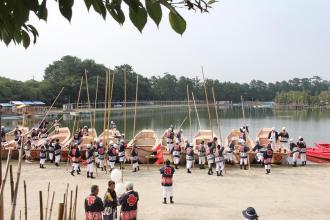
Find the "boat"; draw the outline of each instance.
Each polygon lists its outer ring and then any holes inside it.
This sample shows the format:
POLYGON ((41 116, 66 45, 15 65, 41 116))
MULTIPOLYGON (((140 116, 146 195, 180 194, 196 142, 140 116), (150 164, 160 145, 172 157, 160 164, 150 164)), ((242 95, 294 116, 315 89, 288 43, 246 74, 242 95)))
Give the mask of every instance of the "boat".
MULTIPOLYGON (((202 141, 204 141, 205 146, 207 147, 207 143, 213 141, 213 138, 216 137, 217 137, 212 130, 200 130, 194 135, 193 140, 193 145, 195 156, 195 161, 198 161, 199 147, 202 141)), ((218 138, 218 144, 220 140, 218 138)))
POLYGON ((317 143, 316 142, 315 147, 307 147, 306 154, 309 157, 311 157, 326 160, 330 161, 330 144, 322 143, 317 143))
MULTIPOLYGON (((288 155, 289 157, 290 153, 288 150, 281 146, 281 144, 278 139, 278 141, 276 143, 277 146, 279 146, 279 150, 275 151, 273 148, 274 152, 273 153, 272 163, 277 164, 282 164, 287 163, 288 155)), ((264 147, 266 148, 267 147, 269 142, 268 137, 269 134, 272 130, 272 128, 262 128, 259 132, 257 136, 258 141, 259 139, 259 144, 264 147)))
MULTIPOLYGON (((14 129, 6 134, 6 141, 3 145, 4 148, 15 148, 16 146, 16 144, 14 140, 14 132, 16 128, 14 128, 14 129)), ((21 130, 22 134, 23 137, 27 135, 29 132, 29 128, 27 127, 22 126, 18 126, 19 130, 21 130)))
MULTIPOLYGON (((235 146, 233 154, 233 159, 235 163, 239 163, 240 162, 239 147, 239 142, 238 144, 240 133, 241 133, 240 130, 236 129, 232 129, 225 139, 225 147, 229 146, 233 139, 235 143, 235 146)), ((255 154, 252 150, 254 146, 254 142, 253 141, 249 135, 246 135, 246 144, 249 148, 249 163, 251 164, 255 157, 255 154)))
POLYGON ((98 137, 98 141, 103 142, 104 142, 103 139, 105 139, 108 143, 112 141, 112 142, 117 144, 119 140, 120 136, 121 138, 121 132, 120 134, 119 130, 115 129, 107 129, 103 131, 98 137))
MULTIPOLYGON (((170 152, 168 147, 167 146, 167 133, 168 129, 166 129, 163 134, 161 140, 163 149, 163 153, 164 161, 167 159, 171 160, 172 162, 172 156, 170 152)), ((179 144, 181 148, 180 161, 180 163, 185 163, 185 151, 184 153, 185 146, 185 142, 186 140, 183 134, 182 134, 180 143, 179 144)), ((178 130, 174 130, 174 133, 177 134, 178 130)), ((176 136, 174 139, 175 142, 176 138, 176 136)))
MULTIPOLYGON (((89 128, 88 131, 88 135, 84 135, 82 138, 80 145, 81 146, 81 150, 86 150, 87 146, 87 144, 90 144, 94 142, 97 138, 97 133, 95 129, 93 128, 89 128)), ((73 141, 73 137, 72 137, 63 145, 68 148, 70 143, 74 142, 73 141)))
MULTIPOLYGON (((130 155, 132 150, 132 146, 134 143, 138 150, 138 155, 139 161, 140 163, 145 164, 149 163, 149 159, 153 157, 153 149, 154 149, 160 145, 161 145, 161 141, 157 136, 154 130, 144 129, 143 130, 136 134, 134 138, 127 144, 127 149, 126 147, 125 154, 126 158, 130 158, 130 155)), ((164 156, 164 160, 166 160, 166 153, 164 156)))

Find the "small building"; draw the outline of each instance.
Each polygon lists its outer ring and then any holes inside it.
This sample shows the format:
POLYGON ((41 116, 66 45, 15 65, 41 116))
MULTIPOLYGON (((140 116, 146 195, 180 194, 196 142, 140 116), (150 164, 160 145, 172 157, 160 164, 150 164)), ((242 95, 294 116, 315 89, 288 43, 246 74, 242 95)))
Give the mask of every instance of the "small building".
POLYGON ((10 103, 12 106, 12 112, 13 112, 20 115, 33 115, 44 114, 46 109, 45 104, 44 102, 40 101, 11 101, 10 103))
POLYGON ((12 104, 8 103, 0 103, 1 109, 1 114, 4 115, 11 115, 13 114, 12 109, 12 104))

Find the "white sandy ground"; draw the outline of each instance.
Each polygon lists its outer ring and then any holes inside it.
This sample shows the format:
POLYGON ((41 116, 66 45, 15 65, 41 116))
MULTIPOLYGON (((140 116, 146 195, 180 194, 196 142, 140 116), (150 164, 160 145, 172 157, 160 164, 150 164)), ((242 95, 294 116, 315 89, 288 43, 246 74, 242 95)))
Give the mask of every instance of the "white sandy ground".
MULTIPOLYGON (((129 181, 133 182, 140 196, 138 215, 138 219, 204 219, 243 219, 241 212, 244 208, 251 206, 255 207, 262 220, 297 219, 330 220, 330 165, 309 165, 305 167, 273 166, 271 175, 265 175, 262 168, 252 167, 251 171, 245 171, 239 170, 238 166, 228 168, 225 177, 207 176, 207 170, 194 169, 192 174, 188 175, 183 167, 176 172, 174 178, 175 189, 174 204, 163 205, 160 181, 159 167, 155 166, 148 168, 144 165, 139 173, 131 173, 131 165, 127 165, 124 174, 124 182, 129 181)), ((74 190, 75 185, 79 184, 77 219, 84 219, 83 203, 84 199, 89 193, 91 184, 98 184, 100 188, 100 196, 103 197, 110 176, 100 172, 96 180, 86 179, 86 167, 82 168, 82 175, 73 177, 66 171, 66 165, 62 163, 60 169, 51 164, 46 164, 46 169, 40 169, 36 161, 32 164, 23 164, 17 207, 17 220, 21 209, 23 216, 24 210, 23 179, 27 181, 28 201, 28 219, 39 219, 39 190, 43 190, 43 199, 46 200, 47 183, 51 181, 51 191, 56 190, 54 204, 54 210, 52 219, 57 219, 57 213, 58 203, 62 201, 67 183, 71 184, 69 188, 74 190)), ((7 182, 5 192, 5 219, 8 219, 10 205, 9 182, 7 182)), ((14 162, 14 171, 16 174, 17 162, 14 162)), ((5 165, 3 160, 3 170, 5 165)))

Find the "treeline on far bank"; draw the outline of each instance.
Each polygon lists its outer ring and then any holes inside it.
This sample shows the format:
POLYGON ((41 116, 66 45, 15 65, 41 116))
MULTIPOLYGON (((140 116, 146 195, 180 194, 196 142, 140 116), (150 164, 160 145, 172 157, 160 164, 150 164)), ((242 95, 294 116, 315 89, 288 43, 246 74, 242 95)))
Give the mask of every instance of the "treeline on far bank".
MULTIPOLYGON (((76 102, 81 79, 86 69, 88 72, 88 83, 90 99, 94 101, 96 89, 96 78, 99 77, 98 101, 104 101, 105 75, 106 66, 102 64, 98 64, 93 60, 89 59, 83 60, 77 57, 71 56, 65 56, 58 60, 53 62, 45 69, 43 81, 28 80, 24 82, 0 77, 0 102, 5 102, 13 100, 41 100, 50 105, 63 86, 64 90, 57 103, 60 107, 62 103, 76 102)), ((253 80, 248 83, 240 83, 207 79, 206 81, 208 96, 211 101, 212 97, 212 85, 214 88, 217 100, 239 102, 242 94, 245 100, 262 101, 270 101, 275 100, 278 102, 288 104, 296 102, 313 103, 330 102, 329 91, 330 85, 330 81, 324 80, 317 76, 309 78, 293 78, 293 79, 267 83, 259 80, 253 80)), ((145 77, 135 72, 130 65, 126 64, 125 65, 117 66, 110 72, 115 73, 113 93, 113 101, 124 101, 124 72, 127 72, 127 100, 135 100, 135 88, 137 75, 139 75, 139 100, 167 100, 171 101, 180 100, 185 100, 187 97, 187 84, 197 100, 205 100, 205 95, 203 86, 203 82, 200 77, 190 78, 182 76, 181 77, 168 73, 150 77, 145 77)), ((86 86, 84 82, 81 93, 81 102, 87 102, 87 95, 86 86)), ((201 75, 197 71, 189 75, 201 75)))

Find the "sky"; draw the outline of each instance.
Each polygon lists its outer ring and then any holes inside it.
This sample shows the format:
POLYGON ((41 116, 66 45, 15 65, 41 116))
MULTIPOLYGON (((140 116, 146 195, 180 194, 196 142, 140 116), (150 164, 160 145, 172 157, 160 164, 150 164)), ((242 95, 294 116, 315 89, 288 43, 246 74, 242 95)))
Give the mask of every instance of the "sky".
POLYGON ((216 79, 223 81, 248 82, 254 78, 268 82, 286 80, 296 77, 311 77, 316 74, 330 81, 330 0, 222 0, 214 5, 209 14, 183 10, 179 11, 187 21, 187 29, 182 37, 172 30, 168 21, 168 10, 163 7, 163 19, 158 29, 150 18, 142 34, 134 27, 127 16, 125 23, 122 27, 109 17, 106 22, 92 10, 88 13, 82 1, 76 0, 71 23, 61 16, 55 1, 48 1, 49 6, 47 23, 30 16, 31 23, 37 27, 40 36, 36 44, 25 50, 22 46, 12 44, 7 47, 1 41, 0 46, 0 75, 6 77, 19 80, 26 80, 31 79, 42 80, 45 68, 54 61, 66 55, 73 55, 83 59, 92 59, 111 68, 117 65, 130 64, 136 72, 145 76, 160 75, 166 72, 179 76, 194 77, 201 77, 201 66, 203 66, 206 78, 216 79))

